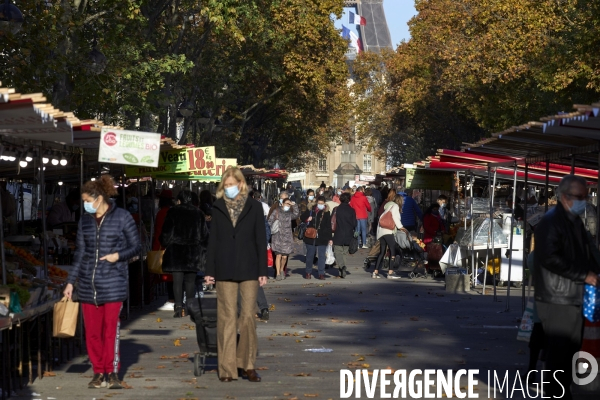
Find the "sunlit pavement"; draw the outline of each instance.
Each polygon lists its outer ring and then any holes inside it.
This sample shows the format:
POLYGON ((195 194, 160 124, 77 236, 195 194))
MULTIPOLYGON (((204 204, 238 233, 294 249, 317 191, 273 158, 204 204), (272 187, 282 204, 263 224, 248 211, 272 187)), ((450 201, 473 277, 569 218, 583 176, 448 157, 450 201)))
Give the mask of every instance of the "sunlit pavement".
MULTIPOLYGON (((279 282, 270 279, 265 289, 269 303, 273 304, 269 322, 258 322, 259 352, 257 364, 263 382, 253 383, 242 379, 229 383, 219 382, 214 366, 199 378, 193 375, 193 354, 198 350, 193 323, 188 318, 174 319, 171 312, 155 311, 164 301, 163 297, 141 311, 134 311, 131 320, 123 323, 121 376, 129 388, 121 390, 86 389, 92 373, 87 357, 79 357, 55 370, 56 376, 36 380, 22 396, 37 399, 193 399, 263 399, 306 398, 340 399, 340 369, 379 369, 406 370, 431 368, 444 370, 479 369, 477 392, 483 398, 487 398, 488 371, 509 372, 511 384, 518 369, 523 375, 529 358, 527 344, 516 340, 518 319, 521 315, 521 291, 516 289, 511 292, 510 311, 506 312, 506 290, 498 290, 498 303, 476 292, 461 294, 446 294, 443 280, 421 279, 409 280, 405 271, 400 280, 374 279, 362 267, 368 250, 361 250, 349 259, 349 274, 346 279, 337 278, 337 269, 328 269, 328 277, 324 282, 315 278, 316 268, 311 280, 303 279, 304 257, 300 254, 293 256, 290 262, 291 277, 279 282), (331 352, 311 352, 311 349, 331 349, 331 352)), ((378 387, 375 398, 381 398, 378 387)), ((521 398, 518 391, 512 398, 521 398)), ((505 398, 498 393, 495 398, 505 398)), ((362 398, 367 398, 363 389, 362 398)))

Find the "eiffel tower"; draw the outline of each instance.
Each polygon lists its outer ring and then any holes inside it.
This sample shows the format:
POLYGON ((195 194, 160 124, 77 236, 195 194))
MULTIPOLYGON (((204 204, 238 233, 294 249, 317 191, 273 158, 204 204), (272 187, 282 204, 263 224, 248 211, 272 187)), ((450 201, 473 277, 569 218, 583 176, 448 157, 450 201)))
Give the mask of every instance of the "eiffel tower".
POLYGON ((345 0, 345 7, 355 7, 359 15, 363 16, 366 20, 366 26, 359 26, 359 37, 363 45, 364 51, 370 51, 379 53, 383 49, 388 49, 393 50, 393 45, 385 16, 383 5, 383 0, 345 0))

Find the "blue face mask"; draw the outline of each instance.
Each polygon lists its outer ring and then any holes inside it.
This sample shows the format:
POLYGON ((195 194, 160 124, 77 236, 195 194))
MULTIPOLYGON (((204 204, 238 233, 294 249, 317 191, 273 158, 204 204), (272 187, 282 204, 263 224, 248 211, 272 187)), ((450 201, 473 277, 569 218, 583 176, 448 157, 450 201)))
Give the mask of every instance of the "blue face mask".
POLYGON ((323 204, 318 204, 317 206, 319 210, 323 210, 325 207, 325 205, 323 204))
POLYGON ((96 213, 98 208, 93 206, 96 200, 95 200, 91 202, 84 202, 84 208, 86 212, 91 213, 91 214, 96 213))
POLYGON ((283 210, 287 212, 288 211, 290 210, 290 206, 285 206, 284 205, 283 210))
POLYGON ((233 185, 235 186, 231 186, 224 189, 225 193, 226 196, 230 199, 234 199, 239 193, 239 189, 237 185, 233 185))
POLYGON ((584 213, 586 209, 587 200, 574 200, 573 203, 572 208, 571 206, 569 210, 572 214, 576 215, 580 215, 584 213))
POLYGON ((311 202, 313 200, 315 196, 314 195, 310 195, 309 197, 308 195, 308 198, 311 202))

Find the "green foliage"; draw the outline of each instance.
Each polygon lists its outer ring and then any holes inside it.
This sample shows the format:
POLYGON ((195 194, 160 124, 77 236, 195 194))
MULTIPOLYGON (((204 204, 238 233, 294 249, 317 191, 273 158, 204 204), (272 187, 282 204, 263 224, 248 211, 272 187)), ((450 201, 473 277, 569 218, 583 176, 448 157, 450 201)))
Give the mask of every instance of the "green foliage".
MULTIPOLYGON (((471 142, 486 134, 562 111, 569 111, 574 103, 588 104, 597 101, 600 88, 600 53, 596 50, 599 44, 600 3, 587 0, 420 0, 415 2, 418 13, 409 23, 412 39, 401 44, 393 55, 384 57, 381 61, 361 56, 356 64, 360 74, 358 82, 362 90, 372 93, 372 99, 362 100, 364 109, 380 107, 380 115, 391 114, 387 120, 380 119, 380 129, 362 129, 360 133, 368 144, 396 152, 392 159, 396 162, 411 162, 432 154, 440 147, 458 148, 462 142, 471 142), (372 69, 382 77, 380 88, 364 74, 372 69), (381 68, 372 67, 378 62, 383 63, 381 68), (400 150, 390 143, 406 147, 400 150)), ((361 123, 368 121, 366 113, 359 113, 361 123)))
POLYGON ((20 92, 42 92, 60 109, 74 111, 79 118, 98 118, 107 123, 133 128, 138 120, 143 130, 154 130, 173 137, 177 136, 178 104, 185 101, 194 103, 194 114, 183 121, 184 140, 204 145, 217 144, 220 154, 259 164, 266 158, 291 166, 303 164, 316 154, 327 150, 330 139, 348 132, 349 98, 345 85, 347 70, 344 60, 346 44, 332 24, 331 14, 341 16, 343 0, 306 1, 302 0, 140 0, 56 1, 47 9, 40 0, 18 3, 27 20, 20 34, 3 36, 5 50, 0 56, 0 78, 4 86, 16 87, 20 92), (94 44, 107 58, 106 68, 98 75, 89 70, 89 54, 94 44), (260 144, 258 153, 248 144, 248 140, 260 144))

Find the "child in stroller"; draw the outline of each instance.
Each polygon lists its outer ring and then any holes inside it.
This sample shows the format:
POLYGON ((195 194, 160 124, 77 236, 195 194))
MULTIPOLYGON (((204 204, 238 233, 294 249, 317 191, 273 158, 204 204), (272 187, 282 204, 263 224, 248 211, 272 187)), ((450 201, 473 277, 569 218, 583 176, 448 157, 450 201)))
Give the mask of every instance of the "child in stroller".
POLYGON ((412 271, 408 274, 411 279, 417 278, 427 278, 428 274, 426 256, 423 243, 409 232, 405 230, 399 230, 396 234, 396 241, 401 249, 402 261, 403 266, 407 266, 412 267, 412 271))

